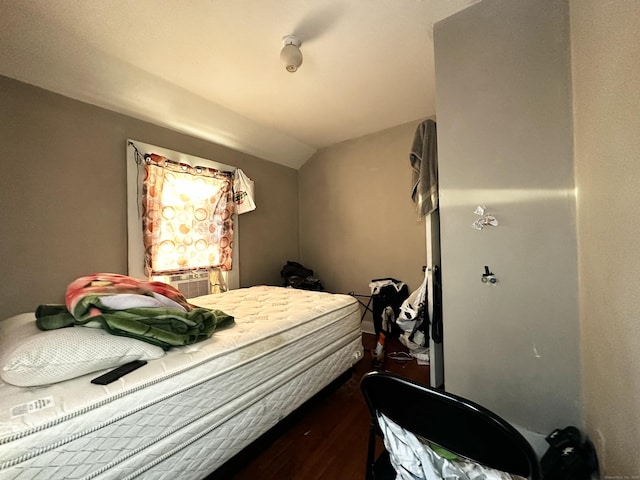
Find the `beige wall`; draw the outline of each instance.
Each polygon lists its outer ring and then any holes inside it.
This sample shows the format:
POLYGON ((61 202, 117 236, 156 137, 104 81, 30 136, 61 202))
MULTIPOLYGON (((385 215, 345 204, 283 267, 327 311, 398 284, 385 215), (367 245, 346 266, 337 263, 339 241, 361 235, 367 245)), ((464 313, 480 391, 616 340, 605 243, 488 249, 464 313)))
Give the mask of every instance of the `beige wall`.
POLYGON ((0 265, 3 280, 0 290, 0 310, 3 316, 33 310, 39 303, 60 302, 67 284, 78 276, 99 271, 127 273, 126 175, 125 170, 126 139, 131 138, 240 167, 256 182, 256 211, 239 216, 241 265, 240 280, 242 286, 263 283, 279 284, 282 264, 289 259, 296 259, 299 253, 298 234, 297 171, 241 153, 39 89, 4 77, 0 77, 0 223, 2 231, 0 238, 0 265))
POLYGON ((640 478, 640 456, 637 451, 640 440, 640 288, 640 187, 640 3, 636 0, 571 0, 571 21, 573 68, 575 154, 578 195, 578 217, 582 346, 586 428, 597 447, 601 466, 601 478, 640 478))
POLYGON ((409 153, 418 121, 345 142, 320 151, 301 168, 299 175, 301 258, 304 265, 315 270, 327 290, 345 293, 351 291, 368 295, 370 279, 392 277, 407 283, 411 291, 419 286, 423 278, 421 267, 425 264, 425 220, 419 220, 410 197, 411 183, 411 171, 409 153))
POLYGON ((582 427, 577 265, 572 124, 568 1, 553 0, 485 0, 435 25, 434 35, 436 68, 442 255, 445 387, 480 403, 526 429, 546 435, 555 428, 572 424, 582 427), (474 208, 481 203, 498 218, 499 227, 473 230, 474 208), (480 282, 486 264, 500 280, 495 286, 480 282))

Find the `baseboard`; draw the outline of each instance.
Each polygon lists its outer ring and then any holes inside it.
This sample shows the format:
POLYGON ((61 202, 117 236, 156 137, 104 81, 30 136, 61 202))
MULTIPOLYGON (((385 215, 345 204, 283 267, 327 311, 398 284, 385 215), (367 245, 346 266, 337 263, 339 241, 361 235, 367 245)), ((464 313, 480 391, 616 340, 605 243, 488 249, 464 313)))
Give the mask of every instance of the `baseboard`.
POLYGON ((361 330, 363 333, 374 334, 375 334, 375 330, 373 322, 371 319, 364 319, 361 323, 361 330))

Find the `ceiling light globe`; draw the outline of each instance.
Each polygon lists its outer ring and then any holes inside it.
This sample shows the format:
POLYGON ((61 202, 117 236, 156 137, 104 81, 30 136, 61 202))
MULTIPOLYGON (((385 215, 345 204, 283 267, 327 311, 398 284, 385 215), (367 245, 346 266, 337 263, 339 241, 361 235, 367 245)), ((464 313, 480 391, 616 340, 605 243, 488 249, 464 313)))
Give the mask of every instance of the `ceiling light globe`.
POLYGON ((303 59, 302 53, 297 46, 290 44, 284 46, 281 52, 281 59, 285 65, 286 70, 290 72, 295 72, 301 66, 303 59))
POLYGON ((281 51, 280 56, 281 60, 284 64, 287 71, 291 73, 296 72, 303 62, 303 55, 299 48, 301 44, 300 40, 290 34, 289 36, 284 37, 283 41, 284 45, 281 51))

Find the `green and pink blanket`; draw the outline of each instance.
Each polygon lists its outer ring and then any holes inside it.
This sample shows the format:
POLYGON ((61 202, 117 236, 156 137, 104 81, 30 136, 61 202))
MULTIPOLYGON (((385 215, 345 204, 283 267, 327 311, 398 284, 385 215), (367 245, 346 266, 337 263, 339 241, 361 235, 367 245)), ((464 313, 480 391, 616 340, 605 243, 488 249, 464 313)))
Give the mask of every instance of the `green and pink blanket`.
POLYGON ((65 305, 40 305, 36 311, 36 325, 42 330, 50 330, 77 325, 97 327, 102 328, 112 334, 135 338, 166 348, 190 344, 209 338, 217 328, 228 326, 234 324, 234 317, 219 310, 211 310, 191 305, 176 287, 163 283, 138 280, 124 275, 108 273, 101 273, 81 277, 69 284, 65 297, 65 305))

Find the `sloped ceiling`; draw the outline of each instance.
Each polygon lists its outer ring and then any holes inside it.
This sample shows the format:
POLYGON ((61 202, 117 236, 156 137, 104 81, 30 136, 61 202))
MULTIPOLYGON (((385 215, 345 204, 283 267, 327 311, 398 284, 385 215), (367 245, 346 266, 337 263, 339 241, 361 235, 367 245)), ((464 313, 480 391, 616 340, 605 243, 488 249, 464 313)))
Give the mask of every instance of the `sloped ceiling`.
POLYGON ((435 114, 432 31, 433 24, 479 0, 102 0, 0 0, 0 74, 56 92, 298 169, 319 148, 435 114), (294 34, 302 40, 303 64, 296 73, 287 73, 278 59, 284 35, 294 34))

